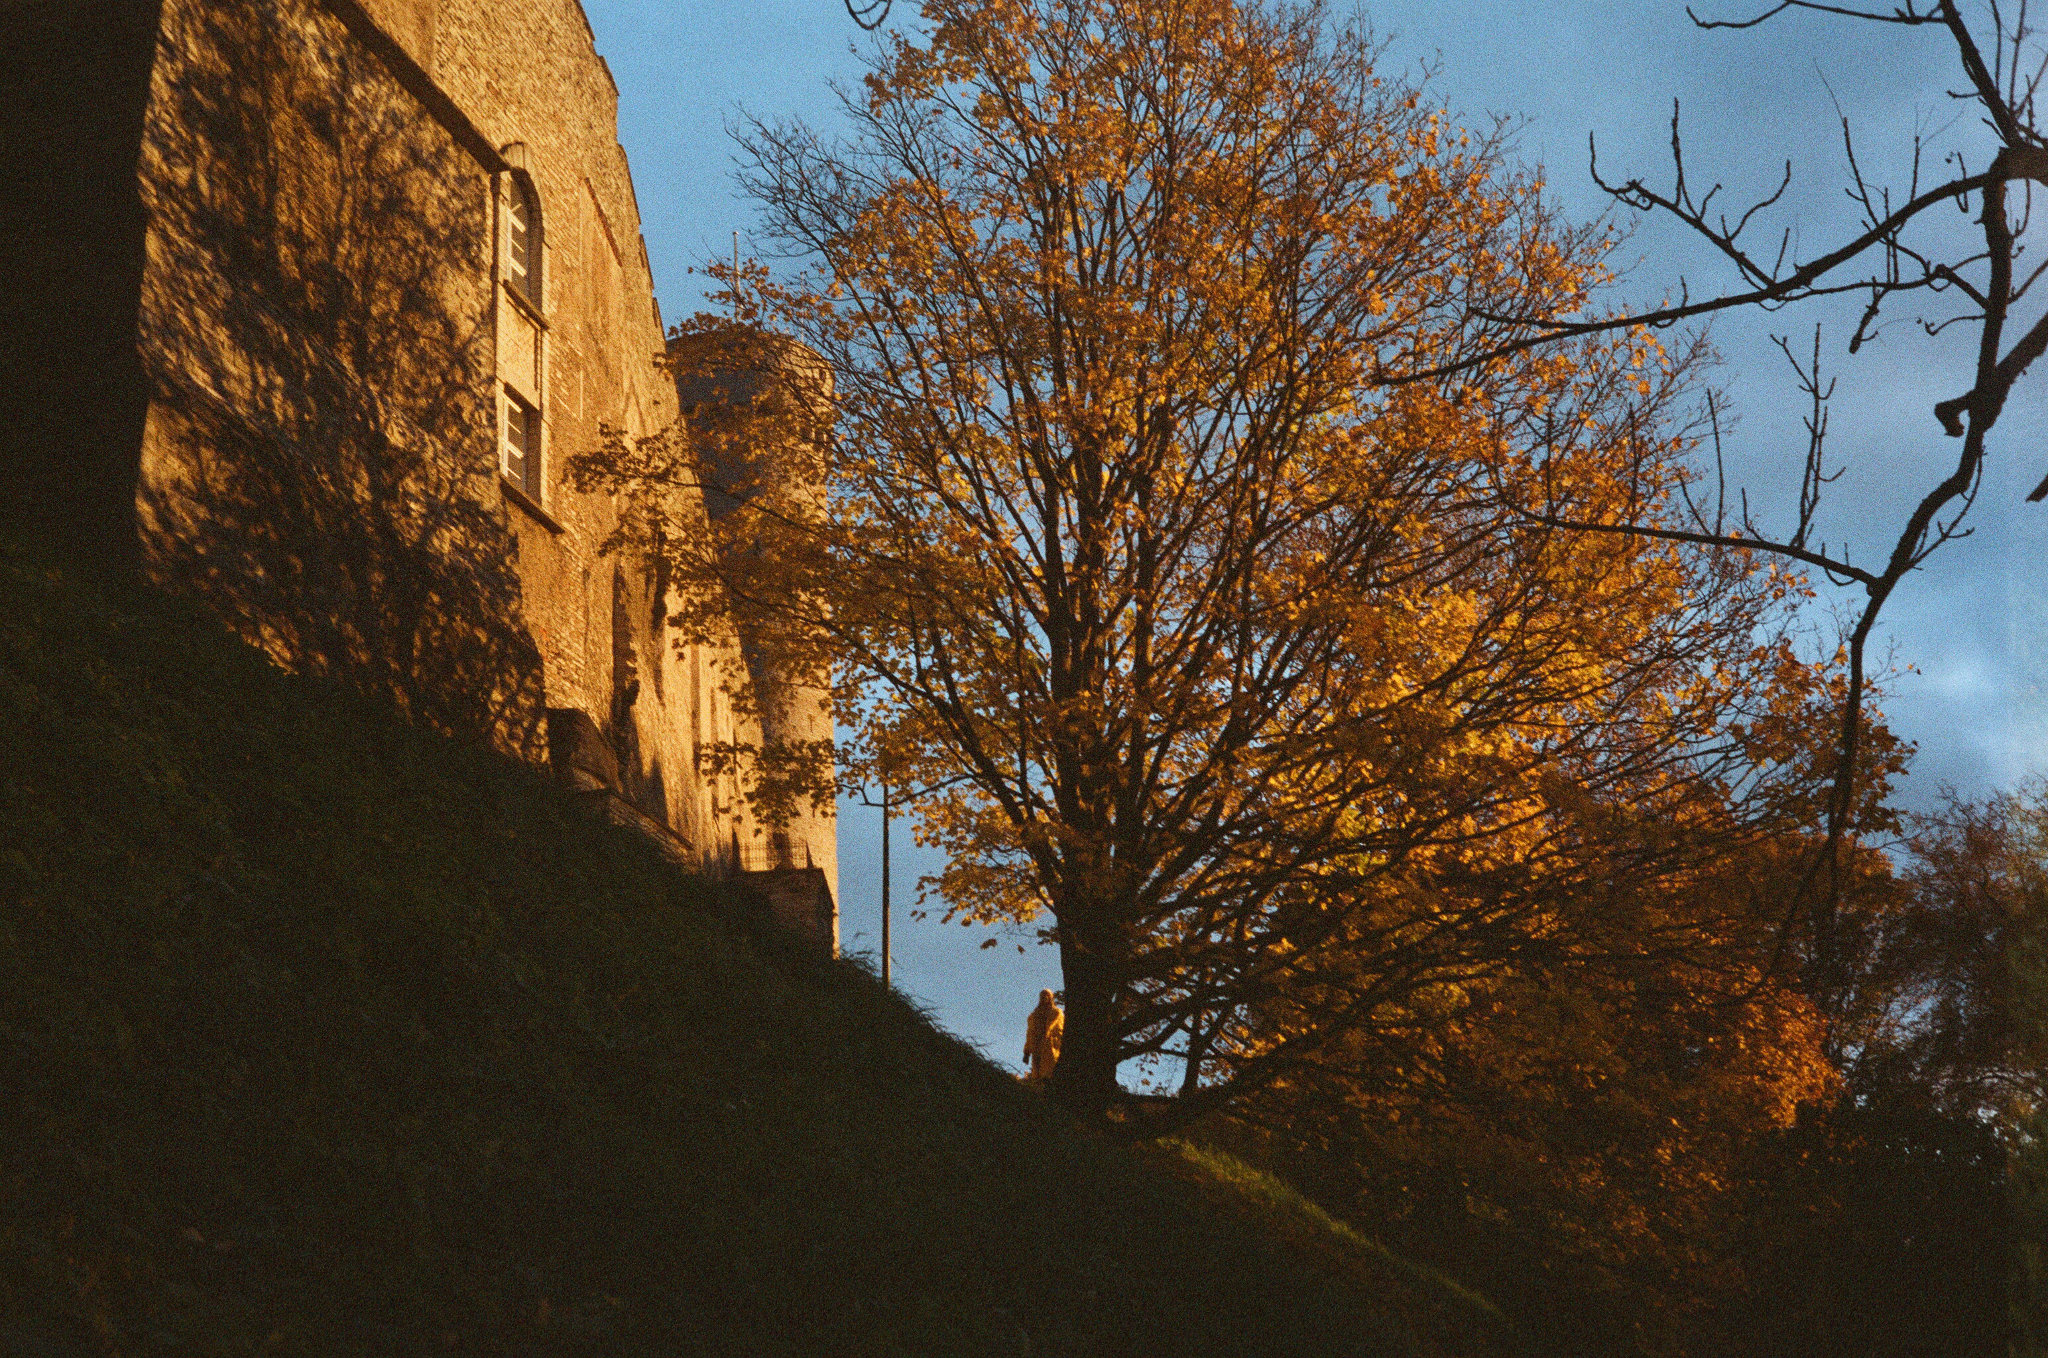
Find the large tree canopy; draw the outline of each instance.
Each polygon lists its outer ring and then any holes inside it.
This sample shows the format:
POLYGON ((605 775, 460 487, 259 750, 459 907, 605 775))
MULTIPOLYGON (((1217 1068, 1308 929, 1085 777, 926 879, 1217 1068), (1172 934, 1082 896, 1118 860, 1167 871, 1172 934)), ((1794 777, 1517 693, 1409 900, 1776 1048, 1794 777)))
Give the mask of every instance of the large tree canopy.
MULTIPOLYGON (((1718 945, 1686 912, 1723 910, 1682 890, 1718 843, 1812 808, 1784 791, 1807 776, 1798 732, 1821 683, 1779 633, 1801 585, 1739 551, 1545 528, 1532 506, 1579 521, 1637 522, 1667 513, 1684 480, 1686 379, 1700 358, 1626 331, 1461 368, 1458 379, 1379 389, 1374 372, 1444 367, 1499 347, 1485 317, 1579 308, 1602 281, 1608 234, 1561 223, 1505 160, 1499 133, 1459 131, 1410 82, 1380 73, 1370 35, 1308 5, 1212 0, 929 0, 926 38, 888 37, 862 87, 843 92, 847 137, 757 123, 743 139, 767 231, 807 272, 729 274, 737 318, 699 319, 696 361, 759 369, 666 433, 583 458, 582 476, 639 497, 643 530, 672 563, 685 635, 735 611, 803 664, 832 669, 853 773, 887 772, 950 861, 936 885, 952 912, 1046 926, 1060 950, 1068 1019, 1055 1093, 1098 1114, 1125 1102, 1118 1069, 1148 1059, 1170 1076, 1183 1117, 1284 1076, 1344 1035, 1402 1030, 1531 955, 1552 966, 1718 945), (1655 937, 1616 936, 1625 890, 1656 886, 1655 937), (678 517, 675 486, 709 485, 718 510, 708 524, 678 517)), ((780 751, 762 767, 800 771, 802 752, 780 751)))

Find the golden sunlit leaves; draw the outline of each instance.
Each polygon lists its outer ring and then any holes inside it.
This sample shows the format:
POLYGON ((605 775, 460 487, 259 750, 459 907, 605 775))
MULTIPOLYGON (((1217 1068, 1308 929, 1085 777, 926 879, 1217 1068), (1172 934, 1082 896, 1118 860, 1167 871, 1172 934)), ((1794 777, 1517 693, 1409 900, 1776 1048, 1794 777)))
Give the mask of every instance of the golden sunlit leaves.
POLYGON ((585 461, 591 480, 634 495, 706 626, 729 610, 832 670, 853 778, 888 777, 949 861, 936 887, 955 917, 1022 924, 1050 918, 1066 967, 1070 1045, 1056 1080, 1108 1089, 1123 1059, 1189 1053, 1204 1079, 1258 1081, 1282 1060, 1420 995, 1455 1013, 1517 947, 1573 928, 1557 884, 1586 881, 1596 848, 1658 820, 1736 825, 1743 759, 1726 722, 1771 697, 1782 674, 1754 650, 1785 602, 1750 564, 1635 538, 1549 531, 1541 514, 1605 523, 1656 518, 1682 481, 1684 379, 1697 358, 1628 333, 1489 362, 1453 384, 1378 388, 1374 374, 1486 351, 1496 317, 1581 308, 1605 279, 1609 231, 1569 226, 1503 161, 1499 133, 1467 131, 1375 67, 1371 41, 1321 8, 1202 0, 930 0, 928 43, 894 34, 844 109, 853 132, 836 144, 803 127, 756 125, 745 140, 768 234, 812 269, 788 280, 719 266, 735 316, 692 321, 690 336, 793 335, 816 367, 775 358, 751 401, 686 413, 686 429, 585 461), (725 486, 752 447, 821 449, 822 516, 772 478, 725 486), (703 483, 731 510, 692 520, 670 493, 703 483))

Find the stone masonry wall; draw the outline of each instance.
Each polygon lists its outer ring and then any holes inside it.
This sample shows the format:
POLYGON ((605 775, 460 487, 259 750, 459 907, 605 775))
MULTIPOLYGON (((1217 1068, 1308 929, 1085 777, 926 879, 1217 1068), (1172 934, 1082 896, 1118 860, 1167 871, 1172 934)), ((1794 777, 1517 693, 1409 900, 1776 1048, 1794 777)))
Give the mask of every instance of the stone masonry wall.
MULTIPOLYGON (((747 671, 738 640, 678 649, 666 633, 665 585, 643 552, 604 550, 620 523, 608 497, 575 493, 560 476, 567 456, 597 446, 606 425, 643 435, 673 423, 677 408, 626 158, 616 139, 617 92, 574 0, 166 0, 142 151, 147 237, 142 342, 152 390, 138 499, 147 558, 160 581, 208 593, 247 635, 285 662, 381 688, 426 721, 543 758, 543 711, 585 713, 618 753, 620 792, 680 834, 713 870, 758 866, 767 838, 745 812, 734 776, 704 769, 704 746, 760 741, 727 700, 722 683, 747 671), (520 182, 538 198, 541 288, 533 306, 507 284, 507 209, 520 182), (524 494, 498 474, 511 392, 539 407, 539 465, 524 494)), ((799 852, 837 874, 828 822, 799 852)))
MULTIPOLYGON (((628 795, 723 863, 761 837, 742 805, 734 777, 706 770, 699 747, 746 736, 722 694, 717 667, 727 657, 700 647, 678 654, 668 638, 647 561, 604 557, 599 549, 618 523, 608 499, 572 492, 559 475, 568 455, 597 446, 607 425, 641 436, 675 421, 674 387, 658 364, 664 339, 625 154, 616 139, 617 92, 577 0, 532 0, 515 5, 476 0, 442 0, 432 10, 431 76, 492 143, 516 148, 537 192, 542 213, 545 343, 543 501, 552 525, 512 500, 528 621, 546 661, 549 707, 573 707, 594 716, 618 746, 628 795)), ((500 320, 513 305, 500 290, 500 320)))
POLYGON ((521 622, 517 547, 495 493, 488 173, 317 0, 240 5, 165 0, 140 159, 146 254, 137 340, 151 389, 135 496, 145 562, 161 584, 197 593, 279 661, 386 694, 422 722, 532 755, 544 696, 540 660, 521 622))

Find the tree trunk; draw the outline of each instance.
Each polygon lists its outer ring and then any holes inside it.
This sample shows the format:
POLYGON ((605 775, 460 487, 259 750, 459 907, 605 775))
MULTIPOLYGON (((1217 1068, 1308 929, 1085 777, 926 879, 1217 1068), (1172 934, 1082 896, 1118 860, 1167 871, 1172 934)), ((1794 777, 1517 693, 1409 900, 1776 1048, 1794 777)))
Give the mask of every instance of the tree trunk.
POLYGON ((1117 939, 1113 928, 1068 924, 1063 917, 1059 930, 1065 1011, 1063 1052, 1047 1087, 1057 1101, 1075 1115, 1094 1124, 1106 1123, 1122 1092, 1117 1077, 1117 1039, 1114 1031, 1117 939))

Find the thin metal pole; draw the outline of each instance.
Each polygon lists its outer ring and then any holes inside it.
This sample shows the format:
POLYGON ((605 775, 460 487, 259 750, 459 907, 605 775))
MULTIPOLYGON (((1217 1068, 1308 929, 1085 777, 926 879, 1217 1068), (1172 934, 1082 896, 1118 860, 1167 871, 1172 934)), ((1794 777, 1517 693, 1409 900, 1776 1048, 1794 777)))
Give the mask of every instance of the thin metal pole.
POLYGON ((890 805, 888 784, 883 780, 881 801, 882 819, 881 909, 882 965, 881 973, 885 988, 890 985, 891 971, 890 853, 890 805))

